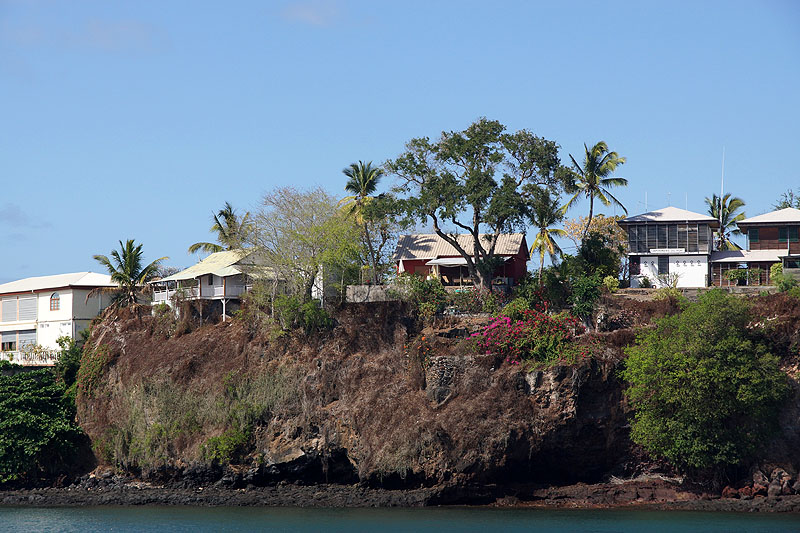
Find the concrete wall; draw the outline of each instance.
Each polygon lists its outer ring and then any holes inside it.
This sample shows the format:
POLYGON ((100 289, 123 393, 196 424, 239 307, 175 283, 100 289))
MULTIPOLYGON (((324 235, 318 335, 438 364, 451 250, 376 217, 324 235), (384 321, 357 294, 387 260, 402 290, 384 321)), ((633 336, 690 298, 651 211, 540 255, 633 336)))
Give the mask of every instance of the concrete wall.
POLYGON ((399 299, 389 293, 393 290, 397 292, 398 288, 390 285, 348 285, 346 289, 346 301, 352 303, 376 302, 391 301, 399 299))
MULTIPOLYGON (((701 287, 707 286, 709 269, 707 255, 684 255, 682 256, 669 256, 669 274, 678 274, 678 287, 684 288, 701 287)), ((655 288, 660 286, 658 270, 658 256, 641 256, 640 275, 631 277, 631 288, 640 288, 641 277, 647 276, 655 288)))

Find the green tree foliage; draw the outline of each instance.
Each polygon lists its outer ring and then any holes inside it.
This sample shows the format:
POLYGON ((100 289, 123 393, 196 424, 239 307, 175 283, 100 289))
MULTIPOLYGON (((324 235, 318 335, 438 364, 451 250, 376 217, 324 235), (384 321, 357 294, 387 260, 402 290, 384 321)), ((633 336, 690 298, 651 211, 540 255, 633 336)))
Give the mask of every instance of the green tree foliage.
POLYGON ((164 256, 143 267, 142 262, 143 257, 142 244, 136 245, 134 239, 129 239, 124 244, 119 240, 120 250, 112 250, 110 258, 104 255, 95 255, 94 259, 106 268, 111 276, 111 280, 119 285, 117 289, 94 289, 105 292, 111 292, 113 296, 113 305, 120 306, 125 306, 137 303, 145 284, 155 277, 160 262, 169 258, 164 256))
POLYGON ((590 324, 598 301, 601 294, 600 288, 602 284, 600 276, 597 274, 592 275, 576 275, 571 280, 571 294, 568 301, 572 304, 571 314, 576 317, 581 318, 585 323, 590 324))
POLYGON ((635 409, 635 417, 632 426, 631 438, 654 455, 664 457, 678 467, 688 469, 721 469, 741 464, 756 450, 758 444, 768 437, 776 419, 779 403, 787 391, 786 376, 779 370, 777 358, 770 354, 765 344, 749 329, 750 311, 746 301, 717 290, 701 295, 697 303, 689 305, 681 314, 657 320, 655 328, 644 330, 638 335, 636 345, 626 350, 628 357, 623 376, 629 383, 626 394, 635 409))
POLYGON ((470 276, 479 290, 490 290, 492 273, 496 264, 495 249, 499 235, 521 229, 525 226, 534 194, 542 187, 547 187, 556 195, 566 182, 558 156, 558 145, 524 130, 509 134, 500 122, 481 118, 463 131, 443 132, 438 140, 432 141, 426 137, 413 139, 406 144, 406 151, 385 165, 401 181, 397 190, 403 197, 400 205, 409 220, 431 224, 436 234, 453 246, 465 260, 470 276), (472 235, 472 249, 466 250, 457 242, 457 232, 472 235), (489 236, 482 240, 481 233, 489 236))
POLYGON ((344 189, 351 194, 339 201, 349 216, 353 217, 361 229, 361 240, 366 249, 372 274, 369 278, 370 283, 381 284, 386 270, 388 244, 396 238, 398 225, 395 221, 394 210, 395 205, 394 198, 385 194, 375 195, 379 183, 385 172, 381 168, 373 166, 372 162, 366 163, 361 161, 350 165, 341 172, 348 178, 344 189))
POLYGON ((75 385, 82 355, 82 347, 83 343, 67 336, 62 336, 57 339, 57 343, 61 349, 58 360, 53 368, 58 381, 65 387, 68 396, 74 399, 76 394, 76 389, 75 385))
POLYGON ((50 475, 71 458, 82 436, 82 432, 74 422, 75 414, 74 403, 64 395, 64 388, 55 381, 54 373, 45 369, 28 372, 22 371, 8 375, 0 374, 0 483, 36 478, 40 475, 50 475))
POLYGON ((773 207, 777 210, 788 208, 800 209, 800 193, 796 193, 791 189, 786 190, 788 191, 783 192, 776 203, 773 207))
POLYGON ((266 265, 273 269, 286 284, 290 294, 299 296, 303 302, 311 300, 313 284, 323 275, 329 283, 336 276, 351 270, 357 272, 364 259, 364 251, 360 241, 360 231, 353 219, 344 215, 333 197, 320 188, 304 191, 289 187, 275 189, 263 197, 262 206, 256 214, 250 240, 264 260, 266 265))
POLYGON ((723 196, 720 206, 720 197, 715 194, 710 198, 706 197, 705 202, 708 208, 708 214, 720 222, 721 219, 721 226, 716 235, 717 250, 738 250, 742 249, 731 240, 731 236, 743 234, 738 228, 737 223, 746 218, 744 211, 739 211, 745 206, 745 202, 741 198, 733 197, 728 193, 723 196))
POLYGON ((594 145, 591 150, 584 144, 585 154, 583 165, 579 165, 571 154, 573 187, 576 191, 572 197, 564 206, 564 211, 570 208, 577 198, 584 197, 589 200, 589 212, 586 226, 583 233, 585 238, 590 228, 593 216, 594 200, 598 199, 604 206, 617 205, 627 214, 625 207, 609 191, 609 187, 626 186, 628 182, 625 178, 611 176, 617 167, 625 163, 626 159, 611 151, 603 140, 594 145))
POLYGON ((215 214, 212 214, 213 223, 209 231, 217 235, 217 243, 199 242, 191 245, 188 249, 188 253, 195 253, 200 251, 212 253, 240 248, 245 241, 248 234, 252 228, 252 223, 251 216, 249 212, 240 217, 229 202, 225 202, 224 207, 215 214))
POLYGON ((563 220, 564 214, 559 204, 558 198, 552 198, 548 192, 543 190, 534 195, 534 200, 530 210, 530 219, 533 226, 537 227, 538 231, 531 246, 531 254, 538 253, 540 260, 540 264, 538 278, 541 285, 545 255, 549 256, 553 263, 562 256, 563 252, 554 237, 565 237, 565 230, 551 227, 563 220))

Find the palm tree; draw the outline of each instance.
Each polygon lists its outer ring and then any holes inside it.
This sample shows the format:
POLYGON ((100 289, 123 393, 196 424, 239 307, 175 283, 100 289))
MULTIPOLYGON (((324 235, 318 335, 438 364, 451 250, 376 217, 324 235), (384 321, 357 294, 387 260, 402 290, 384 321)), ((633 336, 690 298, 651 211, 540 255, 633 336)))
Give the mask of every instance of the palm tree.
POLYGON ((586 237, 593 217, 593 205, 596 197, 605 207, 616 203, 627 215, 627 210, 610 192, 608 188, 614 186, 625 186, 629 182, 624 178, 611 176, 618 166, 626 163, 626 158, 620 156, 615 152, 609 152, 607 144, 603 141, 599 141, 591 150, 585 145, 585 159, 582 166, 578 164, 574 157, 570 154, 570 158, 572 162, 575 181, 574 185, 577 189, 574 195, 563 207, 564 213, 579 196, 584 196, 589 199, 590 205, 586 227, 583 233, 583 240, 586 237))
POLYGON ((540 286, 542 282, 542 277, 545 254, 549 255, 552 261, 562 256, 563 252, 553 237, 564 237, 567 233, 562 229, 552 228, 551 226, 561 221, 564 216, 564 211, 558 204, 558 198, 552 198, 545 190, 535 200, 531 207, 530 216, 532 225, 539 229, 531 247, 531 254, 538 252, 540 257, 539 280, 540 286))
POLYGON ((111 276, 111 280, 118 284, 118 288, 109 290, 115 294, 112 305, 125 306, 137 303, 137 297, 144 285, 154 277, 161 261, 168 259, 168 256, 157 259, 146 266, 142 268, 142 244, 135 245, 133 239, 128 239, 124 245, 120 240, 120 250, 111 250, 111 259, 104 255, 94 255, 94 259, 106 268, 111 276))
POLYGON ((705 202, 708 207, 708 213, 718 221, 720 221, 720 228, 717 233, 717 244, 718 250, 739 250, 742 249, 731 240, 731 235, 741 235, 742 233, 736 225, 740 221, 746 218, 744 211, 736 212, 745 206, 745 202, 741 199, 737 197, 732 197, 729 192, 722 197, 721 218, 720 215, 720 198, 714 193, 711 198, 706 197, 705 202))
POLYGON ((362 227, 363 237, 368 249, 373 271, 371 277, 376 282, 378 275, 378 255, 375 250, 369 230, 368 222, 364 216, 365 208, 375 199, 372 195, 376 192, 378 184, 385 172, 379 167, 372 166, 372 162, 365 163, 359 160, 359 162, 351 164, 341 172, 348 178, 344 189, 352 194, 342 199, 339 204, 346 209, 349 216, 353 216, 358 224, 362 227))
POLYGON ((211 227, 210 231, 217 234, 217 240, 218 244, 206 242, 199 242, 192 245, 188 248, 188 253, 195 253, 201 250, 205 252, 212 253, 219 252, 225 250, 230 250, 241 247, 242 242, 250 230, 252 225, 249 212, 246 212, 240 219, 235 210, 229 202, 225 202, 223 209, 212 215, 214 223, 211 227))

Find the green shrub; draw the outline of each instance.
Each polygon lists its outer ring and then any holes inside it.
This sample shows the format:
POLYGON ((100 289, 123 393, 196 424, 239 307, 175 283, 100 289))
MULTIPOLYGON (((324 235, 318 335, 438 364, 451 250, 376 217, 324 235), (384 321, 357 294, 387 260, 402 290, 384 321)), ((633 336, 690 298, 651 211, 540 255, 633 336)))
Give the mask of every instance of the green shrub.
POLYGON ((44 369, 27 372, 23 371, 10 375, 0 375, 0 483, 38 477, 42 473, 51 474, 64 468, 64 464, 70 462, 83 436, 82 432, 75 422, 75 403, 65 396, 63 386, 56 382, 53 372, 44 369))
POLYGON ((772 265, 771 266, 769 271, 770 273, 770 277, 771 279, 778 275, 783 274, 783 267, 782 263, 776 263, 772 265))
POLYGON ((650 278, 646 276, 642 276, 639 280, 639 287, 647 289, 647 288, 651 288, 653 287, 652 280, 650 280, 650 278))
POLYGON ((411 303, 420 314, 424 313, 428 317, 432 317, 443 312, 449 300, 448 294, 441 283, 438 279, 427 279, 417 275, 404 273, 398 276, 395 283, 399 290, 394 292, 403 300, 411 303))
POLYGON ((317 300, 312 300, 301 305, 300 312, 301 324, 306 335, 331 329, 334 325, 334 321, 327 312, 321 306, 317 300))
POLYGON ((249 440, 249 436, 237 429, 229 429, 219 436, 209 438, 202 447, 202 455, 203 459, 210 462, 227 463, 241 458, 244 453, 247 444, 249 440))
POLYGON ((598 275, 592 276, 577 276, 572 279, 572 294, 569 300, 572 305, 571 314, 588 322, 591 319, 600 296, 600 281, 598 275))
POLYGON ((750 317, 747 302, 717 289, 700 296, 699 301, 688 306, 681 314, 657 320, 654 327, 638 334, 636 345, 626 349, 628 357, 623 375, 629 384, 626 394, 635 409, 631 438, 654 455, 664 457, 681 469, 722 469, 745 462, 760 443, 766 442, 775 422, 780 403, 786 392, 786 377, 779 369, 777 359, 767 351, 766 345, 748 329, 750 317))
POLYGON ((109 346, 104 344, 97 346, 87 344, 84 348, 81 358, 80 366, 76 375, 76 385, 78 394, 82 394, 88 397, 92 397, 99 382, 107 366, 111 361, 111 355, 109 346))
POLYGON ((772 279, 772 283, 777 287, 780 292, 788 292, 793 288, 798 286, 798 282, 796 278, 789 274, 780 273, 773 276, 772 279))
POLYGON ((619 288, 619 278, 612 276, 607 276, 603 278, 602 283, 607 292, 614 294, 619 288))
POLYGON ((54 366, 54 371, 58 381, 61 382, 67 391, 67 395, 74 399, 77 392, 75 384, 80 365, 82 354, 82 348, 79 342, 70 337, 63 336, 56 339, 61 349, 58 360, 54 366))
POLYGON ((689 301, 683 295, 682 291, 675 287, 663 287, 658 289, 653 296, 653 300, 658 301, 671 301, 680 306, 684 305, 689 301))
POLYGON ((524 298, 516 298, 504 306, 499 312, 495 313, 495 316, 505 316, 514 321, 521 320, 524 318, 524 312, 530 310, 529 302, 524 298))

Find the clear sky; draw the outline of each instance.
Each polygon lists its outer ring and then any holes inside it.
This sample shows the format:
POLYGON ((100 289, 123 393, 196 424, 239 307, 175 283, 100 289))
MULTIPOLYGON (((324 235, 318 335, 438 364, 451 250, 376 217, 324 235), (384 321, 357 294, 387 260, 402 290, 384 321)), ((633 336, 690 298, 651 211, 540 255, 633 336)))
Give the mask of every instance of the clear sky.
MULTIPOLYGON (((629 160, 618 172, 630 185, 615 192, 632 214, 649 209, 675 205, 705 212, 703 198, 719 191, 723 146, 725 150, 725 189, 746 200, 748 216, 767 212, 783 190, 800 187, 797 157, 800 140, 800 1, 701 2, 367 1, 327 0, 207 2, 197 1, 0 1, 0 282, 31 276, 101 269, 91 255, 110 252, 121 238, 141 241, 148 260, 167 255, 171 266, 187 266, 199 259, 186 253, 189 243, 212 239, 210 215, 228 201, 240 210, 256 210, 262 194, 276 186, 321 187, 343 196, 342 168, 359 159, 382 162, 399 154, 408 139, 464 128, 479 116, 500 120, 512 130, 526 128, 561 145, 562 162, 600 139, 629 160)), ((584 201, 570 215, 589 211, 584 201)))

